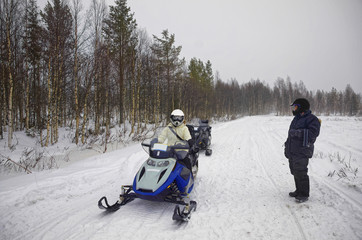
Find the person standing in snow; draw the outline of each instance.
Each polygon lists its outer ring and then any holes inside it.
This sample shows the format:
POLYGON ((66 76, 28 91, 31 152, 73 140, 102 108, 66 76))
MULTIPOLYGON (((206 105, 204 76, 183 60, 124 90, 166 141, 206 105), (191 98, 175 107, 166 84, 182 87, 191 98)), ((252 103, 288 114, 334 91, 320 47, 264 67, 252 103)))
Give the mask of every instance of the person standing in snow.
POLYGON ((291 173, 294 177, 296 189, 294 192, 290 192, 289 196, 295 198, 297 202, 304 202, 308 200, 309 196, 310 188, 308 172, 308 167, 309 158, 313 157, 314 147, 314 143, 320 132, 320 120, 310 112, 310 104, 306 98, 298 98, 291 104, 292 112, 294 116, 289 128, 288 137, 284 145, 285 147, 285 156, 289 161, 289 165, 291 173))
MULTIPOLYGON (((175 109, 171 114, 170 119, 171 123, 169 123, 167 127, 166 126, 158 137, 158 142, 161 143, 166 144, 170 146, 175 145, 178 141, 182 140, 187 141, 190 147, 191 148, 192 148, 194 144, 194 140, 192 138, 188 128, 185 124, 184 115, 183 111, 179 109, 175 109)), ((192 169, 192 165, 191 161, 189 157, 187 157, 183 160, 187 168, 192 169)))

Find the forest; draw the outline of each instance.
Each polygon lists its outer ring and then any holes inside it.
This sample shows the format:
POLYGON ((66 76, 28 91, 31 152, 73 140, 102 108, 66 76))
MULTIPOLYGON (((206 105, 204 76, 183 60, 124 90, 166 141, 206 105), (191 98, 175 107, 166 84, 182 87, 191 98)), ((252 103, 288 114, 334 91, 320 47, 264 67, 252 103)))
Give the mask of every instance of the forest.
POLYGON ((58 141, 60 128, 67 127, 74 129, 74 143, 84 145, 89 135, 109 134, 111 127, 128 124, 132 135, 136 136, 142 134, 146 126, 159 126, 167 122, 172 109, 179 108, 184 111, 187 119, 197 118, 220 119, 234 119, 241 116, 269 114, 290 115, 290 104, 296 97, 304 97, 310 100, 313 112, 319 115, 344 115, 353 116, 361 114, 361 93, 355 93, 349 84, 343 91, 333 88, 329 91, 319 90, 313 92, 307 89, 302 81, 294 82, 289 77, 276 79, 273 87, 258 79, 252 79, 244 84, 236 79, 222 80, 210 61, 200 59, 196 56, 189 60, 181 57, 182 46, 175 45, 176 36, 166 29, 158 35, 149 36, 146 30, 138 28, 136 19, 126 0, 116 0, 114 6, 107 6, 103 0, 91 0, 89 9, 83 9, 81 0, 51 0, 40 10, 36 0, 0 0, 0 138, 8 137, 8 148, 12 146, 13 131, 24 131, 39 137, 42 146, 50 146, 58 141))

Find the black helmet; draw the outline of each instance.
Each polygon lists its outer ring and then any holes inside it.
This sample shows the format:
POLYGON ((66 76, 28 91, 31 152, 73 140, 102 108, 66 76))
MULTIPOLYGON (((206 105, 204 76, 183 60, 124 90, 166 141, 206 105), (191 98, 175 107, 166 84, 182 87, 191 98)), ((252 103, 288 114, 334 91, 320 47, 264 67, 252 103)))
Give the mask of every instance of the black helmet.
POLYGON ((299 98, 295 100, 290 106, 297 106, 297 109, 293 111, 293 115, 294 115, 304 112, 308 111, 310 108, 310 104, 308 100, 304 98, 299 98))

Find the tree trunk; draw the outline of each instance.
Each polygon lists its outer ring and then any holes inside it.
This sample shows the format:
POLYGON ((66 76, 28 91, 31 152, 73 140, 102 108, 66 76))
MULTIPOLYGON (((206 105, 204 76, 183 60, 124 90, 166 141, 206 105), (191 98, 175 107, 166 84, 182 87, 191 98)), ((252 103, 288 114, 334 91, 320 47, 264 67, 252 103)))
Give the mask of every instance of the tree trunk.
MULTIPOLYGON (((25 114, 25 129, 28 130, 29 130, 30 106, 29 107, 30 91, 30 81, 29 72, 28 57, 29 49, 27 39, 28 41, 28 32, 27 29, 25 33, 26 35, 26 47, 25 52, 26 50, 25 63, 25 77, 26 91, 25 114)), ((25 3, 25 20, 26 18, 25 26, 28 26, 28 15, 27 17, 28 10, 27 12, 28 4, 26 0, 25 3)))
POLYGON ((50 72, 51 66, 51 59, 49 56, 48 69, 47 85, 48 87, 48 96, 47 113, 47 132, 45 142, 45 146, 47 147, 49 143, 50 131, 50 126, 52 114, 51 115, 52 109, 52 98, 51 93, 52 95, 51 82, 51 76, 50 72))
POLYGON ((2 68, 2 85, 1 87, 3 90, 0 97, 1 97, 1 106, 0 128, 1 139, 3 139, 3 127, 7 126, 6 125, 6 111, 7 113, 6 104, 6 99, 5 82, 5 66, 3 63, 2 68))
POLYGON ((87 111, 88 113, 87 104, 87 99, 88 95, 87 93, 84 101, 83 114, 82 132, 82 136, 81 139, 83 145, 85 142, 85 128, 87 121, 87 111))
POLYGON ((160 120, 160 112, 161 114, 160 104, 160 75, 158 70, 158 74, 156 86, 156 103, 155 114, 156 112, 155 117, 156 115, 155 121, 155 125, 158 125, 160 120))
POLYGON ((34 89, 35 93, 36 105, 35 109, 36 109, 37 126, 39 133, 40 137, 40 141, 42 148, 43 146, 43 123, 41 113, 41 107, 42 109, 40 98, 40 71, 40 67, 38 62, 36 63, 37 67, 37 74, 35 74, 34 80, 34 82, 36 78, 37 84, 37 85, 34 89))
MULTIPOLYGON (((12 145, 13 125, 13 117, 12 112, 13 114, 13 88, 14 86, 12 72, 11 68, 12 54, 11 48, 10 29, 10 24, 8 19, 6 26, 7 39, 8 53, 8 63, 9 85, 8 110, 8 146, 10 149, 12 145)), ((9 16, 6 17, 9 18, 9 16)))
POLYGON ((141 69, 141 63, 138 63, 137 81, 137 85, 136 100, 136 122, 138 123, 137 130, 137 134, 139 134, 141 129, 141 122, 142 122, 140 114, 141 113, 140 108, 140 87, 141 69))
POLYGON ((130 114, 131 114, 130 118, 131 122, 131 130, 130 135, 134 133, 135 121, 135 110, 136 112, 135 105, 135 93, 136 83, 135 64, 135 60, 133 56, 132 67, 132 76, 130 82, 131 105, 131 109, 130 114))
POLYGON ((75 23, 75 38, 74 43, 75 47, 74 60, 74 89, 75 109, 75 117, 76 121, 75 138, 75 143, 78 144, 79 136, 79 116, 78 89, 78 41, 77 20, 75 23))
POLYGON ((86 72, 85 81, 85 85, 87 86, 85 95, 84 99, 83 112, 83 118, 81 134, 82 135, 81 140, 82 144, 85 144, 85 129, 87 121, 88 113, 88 99, 91 86, 92 85, 90 80, 88 79, 89 77, 89 71, 87 68, 86 72), (89 81, 88 83, 86 82, 89 81))
POLYGON ((124 121, 124 86, 124 75, 123 62, 122 64, 123 58, 122 53, 122 49, 120 50, 119 69, 119 84, 120 90, 119 88, 120 94, 120 103, 119 107, 120 111, 120 120, 119 124, 121 125, 124 121))
POLYGON ((28 68, 28 63, 26 60, 26 71, 25 75, 26 87, 26 109, 25 126, 26 130, 29 130, 29 126, 30 112, 30 79, 28 76, 29 66, 28 68))
MULTIPOLYGON (((107 144, 109 139, 110 133, 110 114, 109 97, 109 93, 110 89, 109 82, 109 66, 107 66, 105 71, 106 71, 105 83, 106 99, 105 108, 106 106, 106 130, 105 143, 105 147, 104 152, 108 151, 107 150, 107 144)), ((107 62, 110 58, 110 53, 109 46, 107 46, 107 62)))

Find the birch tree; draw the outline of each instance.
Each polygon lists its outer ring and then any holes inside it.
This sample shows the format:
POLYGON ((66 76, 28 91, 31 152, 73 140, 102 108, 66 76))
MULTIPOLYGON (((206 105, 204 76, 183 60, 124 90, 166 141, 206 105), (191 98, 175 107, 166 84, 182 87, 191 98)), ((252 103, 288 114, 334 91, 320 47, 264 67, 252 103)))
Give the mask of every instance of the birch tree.
MULTIPOLYGON (((20 6, 20 1, 16 0, 2 0, 0 6, 1 14, 2 46, 1 54, 2 60, 2 87, 4 90, 2 98, 4 107, 2 112, 6 113, 6 120, 8 132, 8 147, 11 148, 14 128, 16 127, 14 120, 16 120, 14 100, 15 102, 14 94, 17 86, 21 86, 20 77, 18 82, 17 80, 17 73, 20 73, 22 68, 20 51, 21 51, 20 37, 22 28, 20 22, 22 18, 21 15, 23 12, 20 6)), ((21 102, 19 99, 18 103, 18 107, 21 107, 21 102)), ((19 124, 22 125, 21 119, 19 119, 19 124)))
POLYGON ((67 61, 70 55, 70 44, 72 28, 72 19, 69 7, 65 3, 64 1, 58 0, 53 0, 53 5, 48 2, 41 15, 45 25, 44 32, 44 37, 46 41, 46 55, 48 63, 47 82, 48 92, 47 127, 47 133, 45 145, 47 146, 49 142, 49 137, 52 144, 58 141, 58 125, 61 120, 65 118, 63 115, 66 108, 65 90, 66 72, 65 70, 67 61))
POLYGON ((74 94, 75 128, 75 143, 78 144, 79 139, 80 115, 79 90, 78 91, 79 85, 79 69, 80 65, 79 60, 79 54, 80 48, 84 45, 85 41, 84 37, 87 26, 81 19, 81 14, 83 7, 80 0, 72 0, 72 6, 73 28, 73 45, 74 57, 73 55, 74 60, 73 71, 74 90, 74 94))

